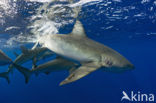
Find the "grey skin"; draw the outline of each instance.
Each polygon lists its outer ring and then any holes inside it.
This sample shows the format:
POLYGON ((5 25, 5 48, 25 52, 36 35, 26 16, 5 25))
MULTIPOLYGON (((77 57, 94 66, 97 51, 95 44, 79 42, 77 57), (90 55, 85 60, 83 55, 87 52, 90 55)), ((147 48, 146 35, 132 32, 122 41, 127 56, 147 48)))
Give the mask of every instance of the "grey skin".
POLYGON ((70 34, 66 35, 55 34, 53 35, 47 35, 40 38, 39 43, 40 44, 44 47, 46 47, 51 50, 55 53, 61 56, 69 58, 77 61, 81 63, 81 66, 68 76, 65 80, 60 83, 60 85, 64 85, 65 84, 70 83, 79 79, 93 72, 102 67, 104 67, 110 70, 112 69, 110 68, 116 68, 116 70, 126 70, 134 68, 133 64, 132 64, 124 57, 120 54, 114 50, 102 44, 92 40, 87 37, 85 33, 84 29, 80 21, 77 20, 72 32, 70 34))
MULTIPOLYGON (((39 48, 41 47, 37 47, 30 49, 28 49, 24 47, 21 47, 22 53, 23 54, 18 55, 16 59, 14 59, 16 60, 12 62, 19 65, 20 65, 27 62, 28 61, 32 60, 33 62, 33 67, 37 66, 36 65, 36 62, 40 59, 41 59, 46 55, 47 55, 48 50, 50 52, 52 53, 50 54, 49 52, 49 55, 52 55, 53 53, 46 48, 45 47, 39 48)), ((9 67, 8 72, 12 71, 14 67, 12 63, 9 67)))
POLYGON ((7 65, 11 63, 12 61, 7 55, 0 50, 0 66, 7 65))
POLYGON ((41 55, 36 58, 36 62, 41 60, 45 59, 54 55, 54 53, 48 50, 48 51, 45 52, 41 55))
POLYGON ((25 78, 25 82, 28 83, 29 79, 32 74, 36 74, 38 75, 39 73, 43 73, 48 74, 52 72, 59 71, 67 70, 68 71, 71 73, 78 67, 78 65, 70 61, 63 58, 59 58, 61 57, 57 58, 56 59, 40 65, 37 67, 32 69, 28 69, 16 64, 13 65, 17 68, 17 70, 23 74, 25 78))

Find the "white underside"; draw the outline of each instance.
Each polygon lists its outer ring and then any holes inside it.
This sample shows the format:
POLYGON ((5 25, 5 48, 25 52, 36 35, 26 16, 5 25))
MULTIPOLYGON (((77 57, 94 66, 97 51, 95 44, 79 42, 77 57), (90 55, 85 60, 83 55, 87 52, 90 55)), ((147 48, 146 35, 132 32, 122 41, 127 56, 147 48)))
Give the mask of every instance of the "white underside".
POLYGON ((81 62, 88 61, 90 60, 89 56, 86 55, 86 52, 85 54, 81 52, 79 52, 77 48, 72 47, 72 45, 63 43, 61 41, 57 41, 57 42, 54 40, 50 40, 49 38, 45 40, 47 41, 44 42, 44 46, 56 53, 65 57, 70 58, 77 61, 81 62))

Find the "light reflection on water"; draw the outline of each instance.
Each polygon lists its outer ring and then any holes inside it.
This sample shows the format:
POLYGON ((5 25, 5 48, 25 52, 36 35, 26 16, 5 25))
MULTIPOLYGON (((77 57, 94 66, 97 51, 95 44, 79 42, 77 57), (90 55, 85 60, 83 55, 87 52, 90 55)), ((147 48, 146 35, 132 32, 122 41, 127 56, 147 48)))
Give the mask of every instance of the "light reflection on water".
POLYGON ((120 31, 125 32, 132 32, 132 34, 126 36, 131 39, 141 37, 155 37, 156 30, 154 29, 155 25, 156 15, 155 11, 156 7, 156 3, 154 1, 144 0, 135 2, 120 0, 78 0, 72 3, 72 0, 58 0, 56 2, 49 0, 35 0, 0 0, 0 26, 1 24, 0 32, 3 37, 0 42, 3 46, 12 47, 16 44, 25 43, 36 42, 38 38, 42 35, 53 34, 59 33, 61 29, 65 27, 72 28, 67 26, 73 25, 76 17, 78 18, 83 21, 84 25, 88 28, 86 30, 91 36, 93 31, 96 36, 101 36, 105 35, 107 39, 109 33, 109 36, 109 37, 113 39, 114 35, 118 35, 120 31), (82 6, 82 8, 79 13, 78 17, 77 17, 77 13, 75 8, 79 7, 82 6), (91 25, 99 25, 97 26, 89 26, 91 25), (94 27, 97 31, 93 30, 94 27), (71 1, 67 3, 66 1, 71 1), (103 32, 106 32, 104 35, 103 32), (146 25, 146 27, 143 26, 146 25), (115 33, 117 34, 112 34, 115 33), (8 35, 5 34, 10 34, 8 35))

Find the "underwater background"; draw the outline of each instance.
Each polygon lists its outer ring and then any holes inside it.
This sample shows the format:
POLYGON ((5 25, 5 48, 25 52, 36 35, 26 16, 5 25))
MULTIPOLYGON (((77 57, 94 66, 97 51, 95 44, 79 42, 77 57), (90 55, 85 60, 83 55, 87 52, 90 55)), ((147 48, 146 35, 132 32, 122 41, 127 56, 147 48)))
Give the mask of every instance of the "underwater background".
MULTIPOLYGON (((151 94, 156 94, 156 31, 156 1, 154 0, 101 0, 75 0, 73 4, 68 5, 67 0, 62 0, 55 2, 51 2, 51 0, 0 0, 0 49, 4 51, 13 61, 16 57, 13 52, 21 53, 20 46, 21 45, 31 48, 40 36, 48 33, 53 34, 60 33, 65 34, 70 33, 75 22, 74 14, 71 8, 78 5, 82 7, 78 17, 84 26, 87 36, 92 39, 110 47, 122 54, 135 65, 135 69, 131 71, 127 71, 122 73, 117 73, 105 72, 101 70, 98 70, 83 78, 75 82, 61 86, 58 85, 63 79, 67 77, 68 72, 64 71, 58 72, 54 72, 48 75, 40 74, 37 78, 34 74, 27 85, 25 84, 24 77, 21 73, 16 70, 10 76, 11 83, 9 84, 2 78, 0 78, 0 103, 121 103, 119 102, 130 103, 127 101, 121 101, 122 95, 123 97, 122 90, 129 94, 131 91, 151 94)), ((23 64, 23 66, 31 69, 32 65, 32 61, 23 64)), ((0 72, 6 71, 9 66, 0 66, 0 72)), ((41 64, 54 58, 46 58, 37 64, 41 64)))

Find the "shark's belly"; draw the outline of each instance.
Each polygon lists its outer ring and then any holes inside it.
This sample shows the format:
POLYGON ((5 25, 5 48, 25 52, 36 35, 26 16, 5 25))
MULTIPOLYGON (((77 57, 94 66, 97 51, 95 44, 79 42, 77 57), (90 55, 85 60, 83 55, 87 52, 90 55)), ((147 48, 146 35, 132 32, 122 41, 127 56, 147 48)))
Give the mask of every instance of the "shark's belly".
POLYGON ((68 58, 73 59, 80 62, 84 62, 87 61, 85 62, 93 60, 93 58, 89 55, 83 51, 79 48, 75 47, 73 44, 67 43, 60 41, 61 42, 57 41, 57 42, 54 40, 47 40, 47 43, 46 41, 45 46, 54 52, 60 55, 68 58))
POLYGON ((36 72, 41 72, 39 73, 46 72, 44 73, 49 72, 49 73, 52 72, 65 70, 68 70, 72 67, 70 66, 66 66, 62 64, 64 63, 60 63, 56 64, 53 62, 54 60, 52 62, 46 63, 39 66, 35 69, 33 70, 36 72))

